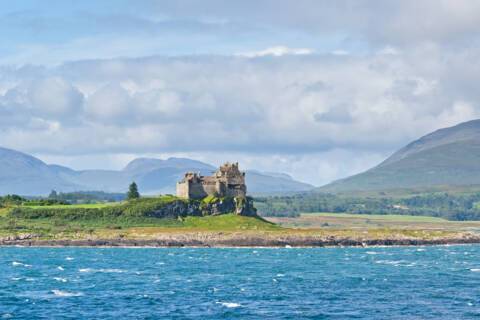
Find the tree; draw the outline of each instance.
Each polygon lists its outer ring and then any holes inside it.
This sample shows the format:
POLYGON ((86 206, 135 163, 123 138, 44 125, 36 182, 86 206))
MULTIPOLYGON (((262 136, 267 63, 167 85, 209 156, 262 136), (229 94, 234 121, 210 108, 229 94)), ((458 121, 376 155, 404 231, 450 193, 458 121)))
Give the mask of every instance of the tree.
POLYGON ((139 195, 137 184, 134 182, 132 182, 129 187, 129 190, 127 194, 127 199, 129 200, 136 199, 140 198, 140 193, 139 195))
POLYGON ((52 190, 48 197, 48 198, 52 199, 56 199, 58 195, 56 191, 57 190, 52 190))

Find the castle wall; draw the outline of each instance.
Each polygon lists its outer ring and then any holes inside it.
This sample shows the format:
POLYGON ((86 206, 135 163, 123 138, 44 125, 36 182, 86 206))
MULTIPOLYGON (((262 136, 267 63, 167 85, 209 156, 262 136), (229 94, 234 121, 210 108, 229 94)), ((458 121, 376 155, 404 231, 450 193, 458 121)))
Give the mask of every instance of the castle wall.
POLYGON ((208 195, 213 195, 217 193, 216 184, 216 182, 214 181, 210 181, 206 182, 203 182, 202 185, 204 192, 208 195))
POLYGON ((176 185, 176 195, 179 197, 185 198, 189 198, 189 185, 188 181, 186 182, 178 182, 176 185))
POLYGON ((199 199, 208 196, 208 194, 205 190, 201 182, 193 182, 190 184, 189 193, 189 198, 197 198, 199 199))

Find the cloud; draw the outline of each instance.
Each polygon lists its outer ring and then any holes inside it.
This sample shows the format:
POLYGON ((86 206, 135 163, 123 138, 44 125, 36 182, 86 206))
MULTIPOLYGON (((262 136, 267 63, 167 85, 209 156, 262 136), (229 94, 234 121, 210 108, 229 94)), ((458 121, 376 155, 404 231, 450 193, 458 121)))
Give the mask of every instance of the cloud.
POLYGON ((263 50, 239 53, 236 55, 252 58, 256 57, 275 56, 277 57, 285 55, 306 55, 314 53, 314 49, 304 48, 291 48, 284 46, 274 46, 276 47, 271 47, 263 50))
POLYGON ((433 67, 423 64, 425 52, 405 53, 401 55, 340 56, 328 55, 286 55, 273 59, 246 59, 234 56, 158 57, 70 62, 43 72, 19 70, 4 71, 4 78, 13 79, 12 88, 0 97, 0 111, 6 117, 26 125, 14 128, 4 124, 0 143, 6 145, 18 139, 12 147, 20 146, 24 149, 46 152, 105 153, 128 152, 135 153, 164 152, 257 152, 261 154, 306 154, 338 149, 361 150, 376 153, 389 152, 416 137, 435 129, 449 117, 462 120, 474 116, 478 107, 475 103, 476 89, 466 90, 459 95, 451 78, 474 80, 479 77, 473 73, 465 74, 458 60, 455 73, 444 67, 443 61, 450 59, 451 55, 440 50, 428 50, 428 61, 433 67), (65 122, 68 117, 77 119, 75 126, 65 122), (454 107, 460 101, 469 107, 454 107), (35 130, 30 130, 28 123, 35 123, 35 130), (54 132, 62 132, 58 137, 53 137, 54 132), (35 147, 29 142, 35 140, 35 147))
POLYGON ((86 115, 91 118, 106 124, 123 124, 126 120, 128 122, 133 111, 131 107, 131 98, 126 90, 118 85, 110 84, 100 88, 91 95, 88 98, 85 108, 86 115))
POLYGON ((31 106, 34 110, 36 114, 54 117, 63 117, 67 116, 72 117, 76 113, 81 111, 84 97, 83 94, 69 83, 58 77, 52 77, 35 80, 28 86, 28 99, 31 106))

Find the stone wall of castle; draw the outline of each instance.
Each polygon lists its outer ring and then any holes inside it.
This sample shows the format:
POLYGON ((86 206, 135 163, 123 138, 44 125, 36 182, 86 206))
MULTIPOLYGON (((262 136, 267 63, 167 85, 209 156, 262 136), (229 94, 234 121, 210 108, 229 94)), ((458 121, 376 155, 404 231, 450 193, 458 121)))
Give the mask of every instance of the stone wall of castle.
POLYGON ((176 194, 178 197, 185 198, 190 198, 189 195, 189 182, 187 181, 183 182, 178 182, 176 185, 176 194))
POLYGON ((232 164, 226 163, 218 169, 213 176, 205 177, 195 173, 186 173, 184 178, 179 182, 177 184, 177 196, 184 198, 189 198, 200 199, 210 195, 216 195, 220 197, 246 197, 245 173, 239 171, 238 164, 232 164))

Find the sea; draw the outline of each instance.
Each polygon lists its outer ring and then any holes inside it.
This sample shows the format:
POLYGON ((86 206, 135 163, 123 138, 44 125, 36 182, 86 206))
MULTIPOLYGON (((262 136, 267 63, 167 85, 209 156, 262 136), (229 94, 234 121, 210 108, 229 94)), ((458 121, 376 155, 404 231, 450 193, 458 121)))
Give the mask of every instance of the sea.
POLYGON ((320 319, 480 319, 480 245, 453 245, 447 246, 337 248, 38 248, 0 247, 0 319, 320 319))

